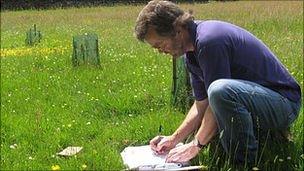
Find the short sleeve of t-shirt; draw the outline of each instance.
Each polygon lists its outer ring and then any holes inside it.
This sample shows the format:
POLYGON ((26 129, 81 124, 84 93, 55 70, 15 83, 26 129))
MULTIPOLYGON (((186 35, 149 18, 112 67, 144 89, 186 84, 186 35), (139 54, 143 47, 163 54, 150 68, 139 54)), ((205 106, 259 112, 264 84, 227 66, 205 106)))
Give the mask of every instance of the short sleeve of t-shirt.
POLYGON ((205 88, 205 86, 202 80, 195 74, 190 72, 189 75, 190 73, 190 78, 192 89, 193 94, 195 98, 195 100, 199 101, 203 100, 207 98, 207 94, 205 88))
POLYGON ((221 44, 216 44, 218 45, 210 45, 202 47, 198 55, 198 61, 203 71, 205 89, 206 93, 209 87, 212 82, 218 79, 229 78, 231 78, 230 66, 230 62, 229 58, 230 58, 229 52, 229 48, 225 45, 221 44))

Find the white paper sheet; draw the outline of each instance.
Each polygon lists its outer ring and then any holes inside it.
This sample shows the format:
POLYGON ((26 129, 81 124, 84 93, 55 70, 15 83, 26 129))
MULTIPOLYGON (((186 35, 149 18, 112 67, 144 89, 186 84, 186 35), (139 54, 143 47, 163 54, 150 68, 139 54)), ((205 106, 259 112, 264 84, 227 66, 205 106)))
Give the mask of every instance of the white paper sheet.
POLYGON ((70 156, 74 155, 78 153, 82 150, 83 147, 72 147, 70 146, 66 148, 65 149, 58 153, 56 154, 63 156, 70 156))
POLYGON ((129 169, 133 169, 137 168, 141 166, 152 165, 161 165, 165 164, 166 155, 158 155, 154 153, 149 145, 144 145, 146 146, 127 147, 121 152, 121 155, 124 163, 129 169))

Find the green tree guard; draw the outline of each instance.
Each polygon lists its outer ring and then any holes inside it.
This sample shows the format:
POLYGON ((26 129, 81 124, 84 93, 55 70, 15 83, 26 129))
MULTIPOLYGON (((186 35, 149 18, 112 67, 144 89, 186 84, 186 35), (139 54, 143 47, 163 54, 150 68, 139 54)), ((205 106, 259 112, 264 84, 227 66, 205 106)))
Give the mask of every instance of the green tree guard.
POLYGON ((41 32, 36 29, 36 24, 34 24, 34 27, 29 29, 30 30, 26 32, 26 37, 25 41, 26 45, 33 46, 39 43, 40 43, 41 39, 42 39, 42 35, 41 32))
POLYGON ((173 106, 180 110, 180 111, 185 112, 190 109, 191 105, 193 104, 194 100, 190 83, 189 73, 185 65, 185 58, 183 57, 179 57, 181 58, 173 59, 173 80, 171 101, 173 106))
POLYGON ((93 33, 87 34, 87 33, 83 35, 78 35, 73 37, 73 47, 72 62, 73 66, 77 66, 85 64, 100 66, 100 60, 98 46, 98 36, 95 34, 91 34, 93 33))

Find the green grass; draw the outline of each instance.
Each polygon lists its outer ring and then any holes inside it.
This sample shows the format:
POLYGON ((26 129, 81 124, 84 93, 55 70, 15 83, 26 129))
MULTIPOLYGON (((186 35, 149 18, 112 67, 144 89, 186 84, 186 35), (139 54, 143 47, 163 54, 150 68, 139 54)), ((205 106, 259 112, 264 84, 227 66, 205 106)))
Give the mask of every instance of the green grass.
MULTIPOLYGON (((81 170, 83 164, 87 165, 86 169, 121 170, 123 166, 119 153, 125 147, 131 144, 145 144, 156 135, 160 124, 164 126, 164 134, 171 134, 183 120, 184 114, 175 110, 170 107, 170 95, 172 79, 172 62, 169 57, 156 53, 148 45, 140 43, 133 37, 133 27, 138 13, 143 6, 113 6, 115 7, 79 8, 35 11, 1 12, 1 170, 18 170, 22 169, 39 170, 50 170, 53 165, 59 165, 62 170, 81 170), (86 67, 73 68, 71 63, 72 45, 72 36, 86 32, 96 32, 99 36, 102 68, 86 67), (24 45, 25 33, 33 24, 37 24, 37 28, 42 31, 43 39, 38 46, 31 48, 24 45), (56 153, 67 146, 84 146, 83 151, 74 157, 67 158, 57 157, 56 153), (17 144, 17 148, 11 149, 12 144, 17 144)), ((228 21, 246 28, 266 43, 280 59, 298 81, 303 89, 303 2, 262 2, 240 2, 197 4, 186 4, 180 5, 185 9, 193 9, 197 19, 218 19, 228 21)), ((303 109, 300 116, 292 128, 295 142, 294 155, 290 156, 295 162, 291 168, 300 170, 304 168, 303 160, 303 109)), ((205 149, 194 161, 212 168, 216 165, 205 149)), ((278 168, 286 164, 286 158, 282 161, 274 158, 268 158, 273 163, 266 163, 266 169, 271 164, 278 168)), ((235 167, 227 162, 219 169, 226 170, 235 167)))

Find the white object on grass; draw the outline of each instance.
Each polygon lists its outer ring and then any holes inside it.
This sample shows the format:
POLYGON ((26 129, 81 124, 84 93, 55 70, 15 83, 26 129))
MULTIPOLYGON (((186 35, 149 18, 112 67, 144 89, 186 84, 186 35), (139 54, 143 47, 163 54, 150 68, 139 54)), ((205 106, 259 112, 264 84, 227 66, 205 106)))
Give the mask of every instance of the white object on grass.
MULTIPOLYGON (((123 160, 124 165, 129 169, 134 170, 132 169, 141 170, 175 170, 183 167, 184 166, 188 166, 188 163, 165 163, 167 154, 161 155, 155 154, 155 153, 148 144, 143 146, 127 147, 121 152, 121 156, 123 160)), ((183 144, 179 144, 177 145, 181 145, 183 144)))
POLYGON ((58 153, 57 154, 57 155, 66 156, 72 156, 78 153, 82 150, 83 147, 74 147, 70 146, 66 148, 65 149, 58 153))

